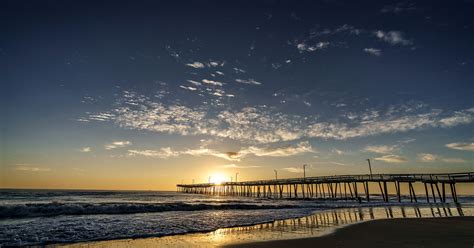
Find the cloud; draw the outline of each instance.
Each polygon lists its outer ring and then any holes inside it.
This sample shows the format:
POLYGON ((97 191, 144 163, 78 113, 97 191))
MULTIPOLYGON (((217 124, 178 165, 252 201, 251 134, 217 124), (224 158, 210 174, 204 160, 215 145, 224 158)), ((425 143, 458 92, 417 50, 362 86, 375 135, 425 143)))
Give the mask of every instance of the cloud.
POLYGON ((342 34, 359 35, 365 32, 365 30, 356 28, 354 26, 347 24, 345 24, 333 29, 331 29, 327 28, 323 30, 312 30, 310 33, 310 38, 314 38, 322 36, 331 36, 342 33, 342 34))
POLYGON ((405 38, 404 39, 404 34, 400 31, 390 31, 386 32, 386 31, 379 30, 374 32, 374 35, 381 40, 382 40, 392 45, 412 45, 413 43, 412 41, 405 38))
POLYGON ((245 155, 250 154, 257 156, 283 157, 286 157, 300 154, 305 153, 310 153, 315 152, 311 145, 308 141, 304 141, 299 143, 295 146, 288 145, 288 146, 272 148, 269 147, 265 148, 261 148, 253 146, 251 146, 247 148, 240 151, 239 154, 245 155))
POLYGON ((426 153, 420 153, 416 155, 418 156, 417 157, 420 162, 434 162, 439 161, 447 163, 463 163, 467 162, 463 159, 459 158, 443 158, 442 156, 434 154, 426 153))
POLYGON ((398 14, 402 12, 405 12, 412 11, 416 10, 416 7, 414 3, 405 2, 401 2, 396 4, 388 5, 384 6, 380 11, 380 12, 385 13, 389 13, 398 14))
POLYGON ((240 161, 241 156, 240 156, 235 152, 221 152, 211 149, 203 147, 196 149, 187 149, 182 151, 178 151, 174 150, 169 147, 161 148, 157 150, 128 150, 128 156, 141 156, 161 158, 167 159, 165 158, 177 157, 181 155, 202 156, 213 156, 221 158, 232 161, 240 161))
POLYGON ((329 42, 318 42, 314 45, 309 45, 306 43, 300 43, 296 45, 297 49, 301 52, 314 52, 320 50, 326 49, 330 44, 329 42))
POLYGON ((77 120, 83 122, 94 121, 107 121, 112 119, 116 116, 115 115, 110 113, 104 112, 105 113, 91 114, 87 119, 81 118, 77 120))
POLYGON ((105 149, 108 150, 114 149, 116 148, 120 148, 131 145, 132 143, 129 141, 115 141, 109 144, 105 145, 105 149))
POLYGON ((446 127, 451 127, 463 124, 468 124, 472 122, 474 117, 470 111, 461 112, 463 111, 456 111, 453 116, 448 117, 440 119, 439 121, 441 126, 446 127))
POLYGON ((466 161, 466 160, 459 158, 443 158, 442 161, 446 163, 465 163, 466 161))
POLYGON ((18 171, 35 172, 48 172, 52 170, 50 168, 38 167, 26 166, 29 164, 17 164, 15 168, 14 169, 18 171))
POLYGON ((428 153, 419 153, 417 156, 418 160, 422 162, 433 162, 439 159, 440 158, 436 155, 428 153))
POLYGON ((241 83, 255 85, 261 85, 261 83, 253 79, 246 79, 248 80, 242 79, 235 79, 236 82, 241 83))
POLYGON ((302 173, 304 172, 303 168, 297 167, 286 167, 288 168, 283 168, 281 169, 289 172, 292 173, 302 173))
POLYGON ((240 68, 234 67, 233 69, 236 74, 246 73, 246 71, 240 68))
POLYGON ((221 61, 209 61, 211 62, 207 63, 207 66, 210 67, 219 67, 219 66, 221 67, 225 65, 225 61, 219 62, 221 61))
POLYGON ((200 68, 204 68, 205 66, 203 63, 195 61, 196 62, 186 64, 186 66, 189 66, 197 69, 200 68))
POLYGON ((364 48, 364 52, 366 52, 375 56, 381 56, 381 49, 371 48, 364 48))
POLYGON ((397 150, 398 150, 398 146, 395 145, 391 146, 383 145, 379 145, 381 146, 366 146, 364 150, 368 152, 370 152, 382 154, 390 154, 397 150))
POLYGON ((148 157, 153 157, 166 159, 171 157, 175 157, 179 156, 179 152, 174 151, 169 147, 165 147, 167 148, 162 148, 158 150, 128 150, 128 155, 131 156, 136 156, 138 155, 148 157))
MULTIPOLYGON (((183 135, 202 135, 215 138, 225 138, 251 144, 266 144, 278 142, 313 138, 342 140, 391 133, 397 133, 430 128, 450 128, 455 126, 468 124, 474 122, 474 112, 468 109, 451 112, 437 109, 430 109, 425 105, 417 103, 390 105, 386 108, 368 109, 356 112, 347 112, 347 108, 340 108, 336 111, 341 111, 340 118, 324 119, 317 115, 309 115, 303 116, 283 113, 273 107, 261 106, 244 107, 236 109, 228 108, 217 102, 213 105, 191 105, 187 106, 178 101, 173 103, 165 102, 127 91, 115 104, 116 108, 102 113, 94 113, 82 118, 87 121, 95 120, 97 115, 102 115, 108 117, 97 121, 109 121, 122 128, 183 135), (349 113, 352 118, 346 118, 349 113)), ((211 89, 208 94, 225 96, 225 92, 218 89, 211 89)))
POLYGON ((211 149, 204 147, 202 147, 198 149, 189 149, 181 152, 179 153, 194 156, 212 156, 225 159, 231 161, 240 161, 240 160, 243 156, 237 152, 231 152, 233 151, 225 152, 221 152, 211 149))
POLYGON ((84 147, 80 149, 79 150, 79 151, 84 153, 91 152, 91 148, 89 147, 84 147))
POLYGON ((198 86, 203 85, 201 83, 193 80, 188 80, 186 81, 196 86, 198 86))
POLYGON ((224 165, 221 165, 217 167, 225 168, 240 169, 256 168, 258 168, 261 166, 244 166, 233 164, 228 164, 224 165))
POLYGON ((219 86, 223 86, 223 83, 222 82, 205 79, 202 79, 201 81, 206 84, 209 84, 219 86))
POLYGON ((239 161, 243 158, 249 155, 260 157, 285 157, 292 156, 304 153, 315 152, 311 145, 307 141, 303 141, 293 146, 291 145, 280 147, 264 147, 250 146, 245 148, 241 148, 239 151, 231 152, 221 152, 211 149, 203 147, 193 150, 189 149, 181 153, 195 156, 208 155, 217 157, 225 159, 232 161, 239 161))
POLYGON ((458 142, 456 143, 451 143, 444 145, 447 147, 451 149, 457 150, 468 151, 474 151, 474 143, 458 142))
POLYGON ((391 155, 385 155, 381 157, 373 158, 376 160, 385 162, 390 163, 402 163, 407 162, 407 159, 404 157, 397 155, 389 154, 391 155))
POLYGON ((292 146, 291 145, 280 147, 263 147, 251 146, 243 148, 237 151, 220 151, 202 146, 196 149, 188 149, 180 151, 173 150, 169 147, 156 150, 128 150, 128 155, 131 156, 138 156, 136 155, 151 157, 163 158, 176 157, 180 155, 201 156, 212 156, 232 161, 238 161, 250 155, 261 157, 287 157, 310 152, 314 152, 314 150, 307 140, 292 146))
POLYGON ((183 89, 189 90, 191 91, 195 91, 198 89, 194 87, 180 85, 179 87, 183 89))

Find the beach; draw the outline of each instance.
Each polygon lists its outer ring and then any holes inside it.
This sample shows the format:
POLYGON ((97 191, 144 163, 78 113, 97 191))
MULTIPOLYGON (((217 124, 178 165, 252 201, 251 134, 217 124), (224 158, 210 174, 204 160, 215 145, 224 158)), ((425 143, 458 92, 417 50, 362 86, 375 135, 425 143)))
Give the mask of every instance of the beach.
POLYGON ((159 237, 107 240, 103 241, 82 242, 65 245, 69 247, 79 248, 86 247, 172 247, 180 248, 191 247, 311 247, 315 244, 324 247, 389 247, 397 246, 404 247, 422 247, 426 244, 434 243, 443 247, 466 247, 465 244, 473 241, 472 232, 474 223, 473 208, 468 207, 437 205, 429 206, 391 206, 369 207, 347 208, 318 211, 308 216, 247 226, 221 228, 211 232, 192 233, 159 237))
POLYGON ((320 237, 286 240, 248 243, 229 245, 223 247, 232 248, 261 247, 261 248, 270 247, 274 248, 283 247, 349 247, 353 248, 364 247, 431 247, 473 247, 474 243, 474 217, 448 217, 444 218, 402 219, 390 219, 369 221, 351 225, 338 229, 333 233, 320 237))

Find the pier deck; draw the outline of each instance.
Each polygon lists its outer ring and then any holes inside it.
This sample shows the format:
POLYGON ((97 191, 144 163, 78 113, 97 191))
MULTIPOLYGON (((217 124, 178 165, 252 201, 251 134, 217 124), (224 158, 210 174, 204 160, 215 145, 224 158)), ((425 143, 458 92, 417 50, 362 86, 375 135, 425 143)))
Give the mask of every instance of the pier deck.
POLYGON ((239 182, 225 182, 218 184, 212 183, 190 184, 177 184, 177 192, 201 194, 238 196, 270 198, 293 198, 308 199, 310 198, 351 199, 359 201, 370 201, 370 185, 377 184, 382 196, 383 201, 388 202, 389 198, 388 184, 393 184, 397 201, 401 203, 401 185, 404 184, 408 186, 408 192, 410 196, 410 202, 418 201, 417 195, 413 186, 416 183, 423 184, 427 202, 434 201, 446 202, 446 189, 449 184, 449 194, 453 202, 458 202, 456 187, 456 183, 470 183, 474 182, 474 172, 466 172, 462 173, 415 174, 387 174, 345 175, 310 177, 266 180, 245 181, 239 182), (361 189, 364 193, 358 193, 361 189))

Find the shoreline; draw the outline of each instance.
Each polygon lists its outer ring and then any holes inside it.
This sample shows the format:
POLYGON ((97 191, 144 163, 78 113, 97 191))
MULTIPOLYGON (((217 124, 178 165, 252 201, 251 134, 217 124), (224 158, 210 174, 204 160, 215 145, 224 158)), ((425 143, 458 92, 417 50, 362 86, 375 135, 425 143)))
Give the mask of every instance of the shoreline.
MULTIPOLYGON (((428 223, 432 219, 447 219, 451 218, 459 220, 463 218, 472 218, 474 224, 473 209, 468 207, 462 210, 455 206, 436 205, 432 206, 392 206, 376 207, 348 208, 334 209, 315 213, 311 215, 298 218, 289 219, 254 225, 223 228, 214 231, 180 234, 158 237, 147 237, 83 242, 75 243, 52 244, 48 246, 85 247, 102 247, 106 246, 123 247, 130 247, 134 246, 147 247, 249 247, 272 244, 268 247, 278 247, 279 243, 286 244, 280 247, 287 247, 286 242, 303 242, 295 240, 303 240, 336 235, 341 230, 365 223, 377 222, 378 220, 417 221, 428 223)), ((305 247, 304 243, 297 246, 305 247)))
POLYGON ((394 248, 405 247, 472 247, 474 244, 474 216, 464 216, 462 217, 414 218, 406 218, 382 219, 366 221, 343 226, 326 235, 315 237, 257 242, 240 243, 225 245, 220 247, 233 248, 262 247, 260 248, 273 247, 349 247, 353 248, 382 247, 394 248))

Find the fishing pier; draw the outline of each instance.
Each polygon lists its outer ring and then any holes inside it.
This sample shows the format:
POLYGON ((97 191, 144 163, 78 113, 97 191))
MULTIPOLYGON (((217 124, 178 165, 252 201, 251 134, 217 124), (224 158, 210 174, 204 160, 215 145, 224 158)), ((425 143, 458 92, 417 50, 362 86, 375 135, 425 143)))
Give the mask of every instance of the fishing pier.
POLYGON ((402 202, 402 187, 410 198, 410 202, 418 202, 418 198, 426 196, 426 202, 440 202, 445 203, 447 199, 446 195, 451 196, 452 202, 458 202, 458 198, 456 188, 457 183, 474 183, 474 172, 460 173, 420 174, 392 174, 346 175, 311 177, 265 180, 234 182, 190 184, 177 184, 177 191, 185 193, 215 195, 283 199, 333 199, 354 200, 359 202, 366 201, 371 201, 371 196, 381 195, 383 202, 389 202, 391 196, 394 201, 402 202), (423 185, 424 191, 422 194, 416 194, 414 184, 423 185), (389 185, 393 185, 395 194, 389 194, 389 185), (377 189, 374 193, 374 188, 377 189))

